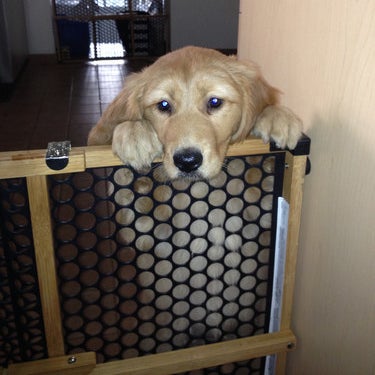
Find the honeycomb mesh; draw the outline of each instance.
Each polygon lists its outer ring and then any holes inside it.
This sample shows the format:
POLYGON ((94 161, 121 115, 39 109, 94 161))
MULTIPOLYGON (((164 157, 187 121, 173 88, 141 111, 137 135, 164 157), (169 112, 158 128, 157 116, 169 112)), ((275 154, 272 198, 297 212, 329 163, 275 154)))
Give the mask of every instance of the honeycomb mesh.
POLYGON ((0 367, 5 367, 9 364, 45 358, 47 354, 35 263, 30 217, 25 179, 15 179, 11 180, 0 180, 0 367))
POLYGON ((163 0, 135 0, 131 1, 117 0, 55 0, 55 16, 59 45, 59 52, 61 60, 89 58, 90 59, 105 59, 122 58, 126 56, 159 56, 165 53, 167 42, 166 38, 167 32, 168 18, 163 0))
MULTIPOLYGON (((283 154, 228 158, 225 169, 214 181, 177 181, 165 183, 158 180, 158 166, 147 172, 140 174, 128 167, 96 168, 80 173, 49 176, 56 247, 65 343, 68 353, 96 351, 98 362, 135 357, 265 333, 268 327, 272 272, 275 211, 275 200, 280 193, 281 185, 280 173, 283 154)), ((264 361, 258 359, 206 370, 210 374, 258 373, 264 361)))

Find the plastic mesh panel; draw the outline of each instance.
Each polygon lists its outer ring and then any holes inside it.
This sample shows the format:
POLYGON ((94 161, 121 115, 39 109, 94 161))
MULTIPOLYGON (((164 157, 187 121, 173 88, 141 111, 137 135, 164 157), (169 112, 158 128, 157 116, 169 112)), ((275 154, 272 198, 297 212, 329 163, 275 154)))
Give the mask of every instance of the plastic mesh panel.
MULTIPOLYGON (((284 154, 275 154, 255 157, 229 158, 224 172, 212 181, 176 181, 165 184, 158 180, 158 166, 142 175, 127 167, 99 168, 76 174, 51 176, 52 215, 55 222, 56 251, 67 353, 93 350, 97 352, 98 362, 139 356, 265 333, 268 328, 268 312, 274 235, 274 203, 280 193, 279 178, 275 178, 284 154)), ((232 364, 237 370, 250 367, 246 364, 232 364)), ((229 373, 220 368, 206 373, 229 373)), ((257 359, 254 366, 260 366, 257 359)))
POLYGON ((0 309, 0 366, 6 367, 8 364, 43 358, 47 356, 36 270, 27 194, 25 179, 0 180, 0 309))

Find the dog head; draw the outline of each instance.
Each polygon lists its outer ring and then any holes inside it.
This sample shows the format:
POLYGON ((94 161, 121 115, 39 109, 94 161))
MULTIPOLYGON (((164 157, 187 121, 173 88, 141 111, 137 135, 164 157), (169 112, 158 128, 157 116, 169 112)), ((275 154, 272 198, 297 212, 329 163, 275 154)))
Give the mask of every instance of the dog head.
POLYGON ((240 141, 249 135, 258 115, 265 107, 277 103, 279 91, 267 84, 254 64, 237 61, 234 57, 228 57, 214 50, 196 47, 187 47, 161 57, 153 64, 141 72, 131 75, 125 82, 124 89, 109 107, 96 127, 90 134, 89 144, 95 144, 112 142, 114 152, 126 163, 138 168, 151 162, 156 155, 163 154, 163 163, 167 176, 171 179, 183 177, 192 178, 211 178, 220 172, 229 143, 240 141))

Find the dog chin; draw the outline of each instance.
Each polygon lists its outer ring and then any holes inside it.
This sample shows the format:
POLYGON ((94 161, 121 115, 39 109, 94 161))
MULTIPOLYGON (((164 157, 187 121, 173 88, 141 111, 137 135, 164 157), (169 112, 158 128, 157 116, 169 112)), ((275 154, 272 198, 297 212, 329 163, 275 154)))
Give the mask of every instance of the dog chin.
POLYGON ((217 168, 208 172, 201 169, 198 169, 194 171, 189 172, 185 172, 181 171, 176 168, 169 170, 164 167, 164 172, 166 179, 171 181, 178 180, 186 180, 190 181, 205 180, 209 180, 216 177, 220 172, 222 168, 217 168))
POLYGON ((204 176, 201 172, 197 171, 193 171, 195 172, 188 172, 190 173, 182 172, 178 172, 176 178, 175 176, 174 180, 187 180, 191 181, 202 180, 207 180, 208 178, 204 176))
POLYGON ((188 181, 205 180, 209 179, 204 174, 198 171, 190 172, 191 173, 182 172, 174 168, 170 169, 166 168, 162 162, 158 167, 154 169, 154 175, 157 180, 162 183, 167 183, 171 181, 182 180, 188 181))
POLYGON ((158 179, 163 181, 165 182, 169 181, 182 180, 196 181, 197 180, 206 180, 209 178, 206 176, 201 172, 199 170, 190 172, 183 172, 173 168, 171 169, 165 168, 165 165, 162 165, 160 169, 159 167, 158 174, 158 179))

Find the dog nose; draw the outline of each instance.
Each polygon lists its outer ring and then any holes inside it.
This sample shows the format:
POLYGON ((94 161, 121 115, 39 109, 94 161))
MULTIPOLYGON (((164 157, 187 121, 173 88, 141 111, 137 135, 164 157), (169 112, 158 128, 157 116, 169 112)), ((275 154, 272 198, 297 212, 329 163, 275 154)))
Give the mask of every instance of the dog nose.
POLYGON ((200 151, 194 148, 186 148, 178 151, 174 154, 173 158, 175 166, 180 170, 187 173, 197 170, 201 166, 203 159, 203 157, 200 151))

